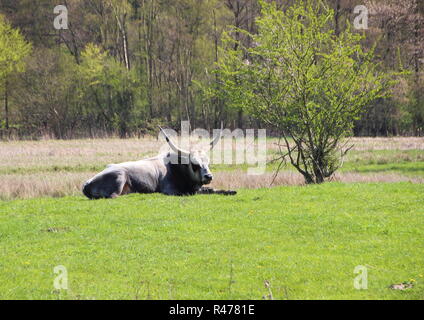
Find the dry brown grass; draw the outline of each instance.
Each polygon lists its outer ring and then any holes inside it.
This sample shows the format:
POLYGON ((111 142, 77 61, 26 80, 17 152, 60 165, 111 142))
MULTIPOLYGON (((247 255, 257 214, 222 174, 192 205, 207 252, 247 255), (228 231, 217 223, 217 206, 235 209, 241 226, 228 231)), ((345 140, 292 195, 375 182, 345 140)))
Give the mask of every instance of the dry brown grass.
POLYGON ((46 174, 42 173, 15 175, 0 175, 0 179, 2 182, 0 185, 0 200, 5 200, 25 198, 46 197, 59 197, 71 195, 81 195, 81 184, 95 173, 56 172, 46 174))
MULTIPOLYGON (((0 141, 0 173, 14 172, 16 168, 42 170, 55 167, 72 167, 79 166, 84 167, 104 165, 128 161, 137 160, 156 155, 161 147, 166 146, 165 142, 154 137, 148 137, 140 139, 106 139, 64 140, 17 141, 4 142, 0 141)), ((227 150, 232 148, 231 144, 225 143, 224 146, 227 150)), ((267 144, 271 149, 274 144, 267 144)))
MULTIPOLYGON (((162 143, 155 138, 145 138, 141 139, 131 139, 63 140, 20 141, 0 142, 0 200, 48 196, 81 195, 80 189, 83 182, 96 173, 98 169, 107 164, 140 159, 157 154, 158 150, 162 143)), ((405 161, 424 161, 424 153, 417 153, 413 159, 401 150, 424 150, 424 138, 353 138, 353 142, 357 153, 352 153, 350 161, 369 159, 385 162, 390 161, 391 155, 378 155, 372 151, 379 150, 399 150, 394 156, 399 157, 405 161)), ((221 189, 256 188, 269 187, 273 177, 273 173, 268 172, 260 176, 248 175, 242 170, 214 172, 215 178, 212 186, 221 189)), ((422 184, 424 179, 407 177, 399 174, 380 174, 338 173, 333 180, 345 182, 385 182, 408 181, 422 184)), ((296 185, 303 184, 302 176, 294 171, 282 171, 277 177, 273 185, 296 185)), ((270 139, 267 144, 269 157, 272 157, 271 153, 277 149, 276 140, 270 139)))
POLYGON ((353 150, 359 150, 357 151, 368 150, 424 150, 424 137, 399 137, 385 138, 377 137, 379 138, 362 137, 357 138, 352 138, 351 141, 354 146, 353 150))
POLYGON ((363 174, 352 172, 345 172, 341 173, 336 173, 331 180, 346 183, 386 183, 403 182, 420 183, 424 183, 424 178, 420 177, 413 177, 405 176, 400 174, 392 173, 363 174))
MULTIPOLYGON (((53 172, 47 174, 41 173, 18 175, 0 175, 0 200, 7 200, 40 197, 59 197, 73 195, 81 195, 81 184, 97 172, 53 172)), ((217 189, 221 189, 232 190, 242 188, 248 188, 253 189, 270 187, 274 174, 272 173, 267 173, 260 175, 248 175, 244 170, 236 170, 234 171, 216 172, 214 180, 211 186, 217 189)), ((361 183, 380 182, 384 183, 404 181, 414 183, 424 183, 424 178, 407 177, 399 174, 362 174, 348 172, 344 173, 337 173, 332 181, 348 183, 353 183, 357 182, 361 183)), ((304 181, 301 175, 296 172, 290 171, 281 171, 276 178, 271 186, 290 185, 303 185, 304 181)))
MULTIPOLYGON (((242 188, 248 188, 253 189, 270 187, 272 180, 273 182, 274 174, 272 173, 266 173, 259 175, 248 175, 245 171, 241 170, 230 171, 218 172, 214 173, 214 179, 212 183, 211 182, 211 187, 218 189, 225 189, 232 190, 242 188)), ((300 185, 304 183, 304 180, 301 175, 296 172, 292 171, 281 171, 276 177, 272 186, 285 185, 300 185)))
POLYGON ((81 140, 57 140, 23 141, 0 142, 0 170, 5 173, 8 168, 24 168, 58 166, 71 166, 93 164, 104 164, 133 160, 156 154, 158 147, 158 141, 151 138, 145 139, 133 139, 123 140, 119 139, 81 140))
MULTIPOLYGON (((263 188, 270 187, 274 177, 274 173, 266 173, 258 176, 248 175, 243 171, 235 170, 237 171, 220 172, 216 173, 214 181, 211 186, 217 189, 259 188, 263 188)), ((424 183, 424 178, 409 177, 398 174, 384 173, 386 174, 362 174, 350 172, 346 172, 344 173, 338 173, 330 180, 333 181, 348 183, 380 183, 401 182, 424 183)), ((289 185, 301 185, 305 184, 302 175, 296 172, 288 171, 281 171, 277 176, 272 185, 272 186, 289 185)))
MULTIPOLYGON (((45 165, 68 165, 92 163, 107 163, 125 161, 133 159, 137 159, 157 154, 159 147, 164 143, 153 137, 148 137, 141 139, 117 139, 53 140, 0 142, 0 168, 9 167, 25 167, 45 165)), ((356 138, 350 139, 355 147, 352 149, 360 151, 367 150, 424 150, 424 138, 419 138, 413 137, 407 138, 356 138)), ((276 143, 277 139, 269 139, 267 146, 269 153, 278 149, 276 143)))

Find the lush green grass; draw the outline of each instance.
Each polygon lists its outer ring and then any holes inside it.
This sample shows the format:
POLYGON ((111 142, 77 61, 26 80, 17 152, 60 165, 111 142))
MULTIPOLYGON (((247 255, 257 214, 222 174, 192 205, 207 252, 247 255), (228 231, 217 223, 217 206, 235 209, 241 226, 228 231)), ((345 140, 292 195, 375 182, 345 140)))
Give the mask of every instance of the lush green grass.
POLYGON ((275 299, 424 299, 424 185, 404 183, 388 184, 350 184, 328 183, 323 185, 302 187, 282 187, 258 190, 240 190, 238 195, 233 197, 218 196, 170 197, 159 195, 131 195, 112 200, 89 201, 82 197, 52 198, 0 202, 0 298, 49 299, 89 299, 93 298, 158 299, 260 299, 269 292, 262 283, 269 279, 275 299), (53 267, 63 265, 68 269, 70 289, 66 292, 56 292, 53 287, 53 267), (368 266, 368 290, 357 290, 353 288, 354 268, 358 265, 368 266), (389 285, 406 281, 416 280, 414 288, 401 291, 388 289, 389 285))
POLYGON ((417 177, 424 177, 424 162, 400 162, 396 163, 383 163, 367 164, 355 165, 349 162, 346 167, 341 171, 350 171, 362 173, 396 173, 401 174, 406 176, 417 177))
POLYGON ((367 174, 368 173, 395 173, 412 177, 424 177, 424 150, 373 150, 371 151, 352 151, 347 158, 341 170, 345 172, 355 172, 367 174))

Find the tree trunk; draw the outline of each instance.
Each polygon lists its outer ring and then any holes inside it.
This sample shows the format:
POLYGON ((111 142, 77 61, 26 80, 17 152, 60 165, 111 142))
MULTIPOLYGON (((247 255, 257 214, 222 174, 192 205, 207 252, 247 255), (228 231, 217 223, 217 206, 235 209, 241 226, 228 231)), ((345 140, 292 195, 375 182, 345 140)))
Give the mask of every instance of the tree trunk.
POLYGON ((238 121, 237 119, 238 123, 237 124, 238 128, 242 129, 243 127, 243 109, 239 109, 238 112, 238 121))
POLYGON ((340 4, 340 0, 337 0, 336 3, 336 7, 334 15, 335 29, 335 35, 338 36, 340 35, 340 10, 341 8, 340 4))
POLYGON ((6 77, 5 84, 4 102, 5 110, 5 124, 7 131, 9 128, 9 115, 8 98, 8 82, 6 77))

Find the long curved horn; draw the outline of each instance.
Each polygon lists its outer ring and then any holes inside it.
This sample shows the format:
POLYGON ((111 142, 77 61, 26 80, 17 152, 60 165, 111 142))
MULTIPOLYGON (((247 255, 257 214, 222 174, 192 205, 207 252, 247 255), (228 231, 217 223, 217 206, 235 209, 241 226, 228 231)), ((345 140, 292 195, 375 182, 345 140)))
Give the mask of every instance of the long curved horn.
POLYGON ((219 141, 221 139, 223 131, 223 120, 221 123, 221 128, 220 132, 210 143, 210 149, 212 150, 219 141))
POLYGON ((175 145, 169 137, 161 127, 159 126, 160 129, 166 140, 168 144, 175 153, 181 153, 182 155, 189 156, 190 153, 189 152, 179 148, 175 145))

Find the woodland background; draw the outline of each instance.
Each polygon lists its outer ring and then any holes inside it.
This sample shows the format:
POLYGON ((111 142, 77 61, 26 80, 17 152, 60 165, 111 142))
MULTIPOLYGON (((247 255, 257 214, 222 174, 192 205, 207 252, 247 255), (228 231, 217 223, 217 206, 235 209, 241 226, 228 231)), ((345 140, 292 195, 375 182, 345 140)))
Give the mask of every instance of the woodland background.
MULTIPOLYGON (((217 128, 223 119, 227 128, 246 128, 265 127, 259 121, 228 105, 222 95, 210 95, 211 90, 218 93, 221 85, 219 77, 214 71, 218 59, 222 33, 232 25, 255 33, 255 19, 261 10, 257 0, 21 0, 0 0, 0 13, 13 28, 17 28, 32 47, 31 53, 25 58, 25 69, 11 73, 0 79, 0 96, 4 106, 0 112, 0 138, 34 138, 45 137, 62 139, 113 136, 127 137, 156 133, 158 124, 178 129, 182 120, 189 120, 192 127, 217 128), (53 28, 54 6, 65 5, 69 12, 69 30, 59 30, 53 28)), ((365 5, 369 11, 369 30, 359 30, 367 35, 363 45, 370 50, 376 44, 376 62, 383 70, 410 71, 396 87, 392 96, 372 103, 356 123, 352 134, 356 136, 424 136, 424 0, 328 0, 328 4, 335 10, 333 25, 335 35, 352 23, 357 15, 352 11, 357 4, 365 5)), ((293 0, 278 0, 278 5, 284 11, 293 0)), ((247 42, 242 33, 232 35, 247 42)))

